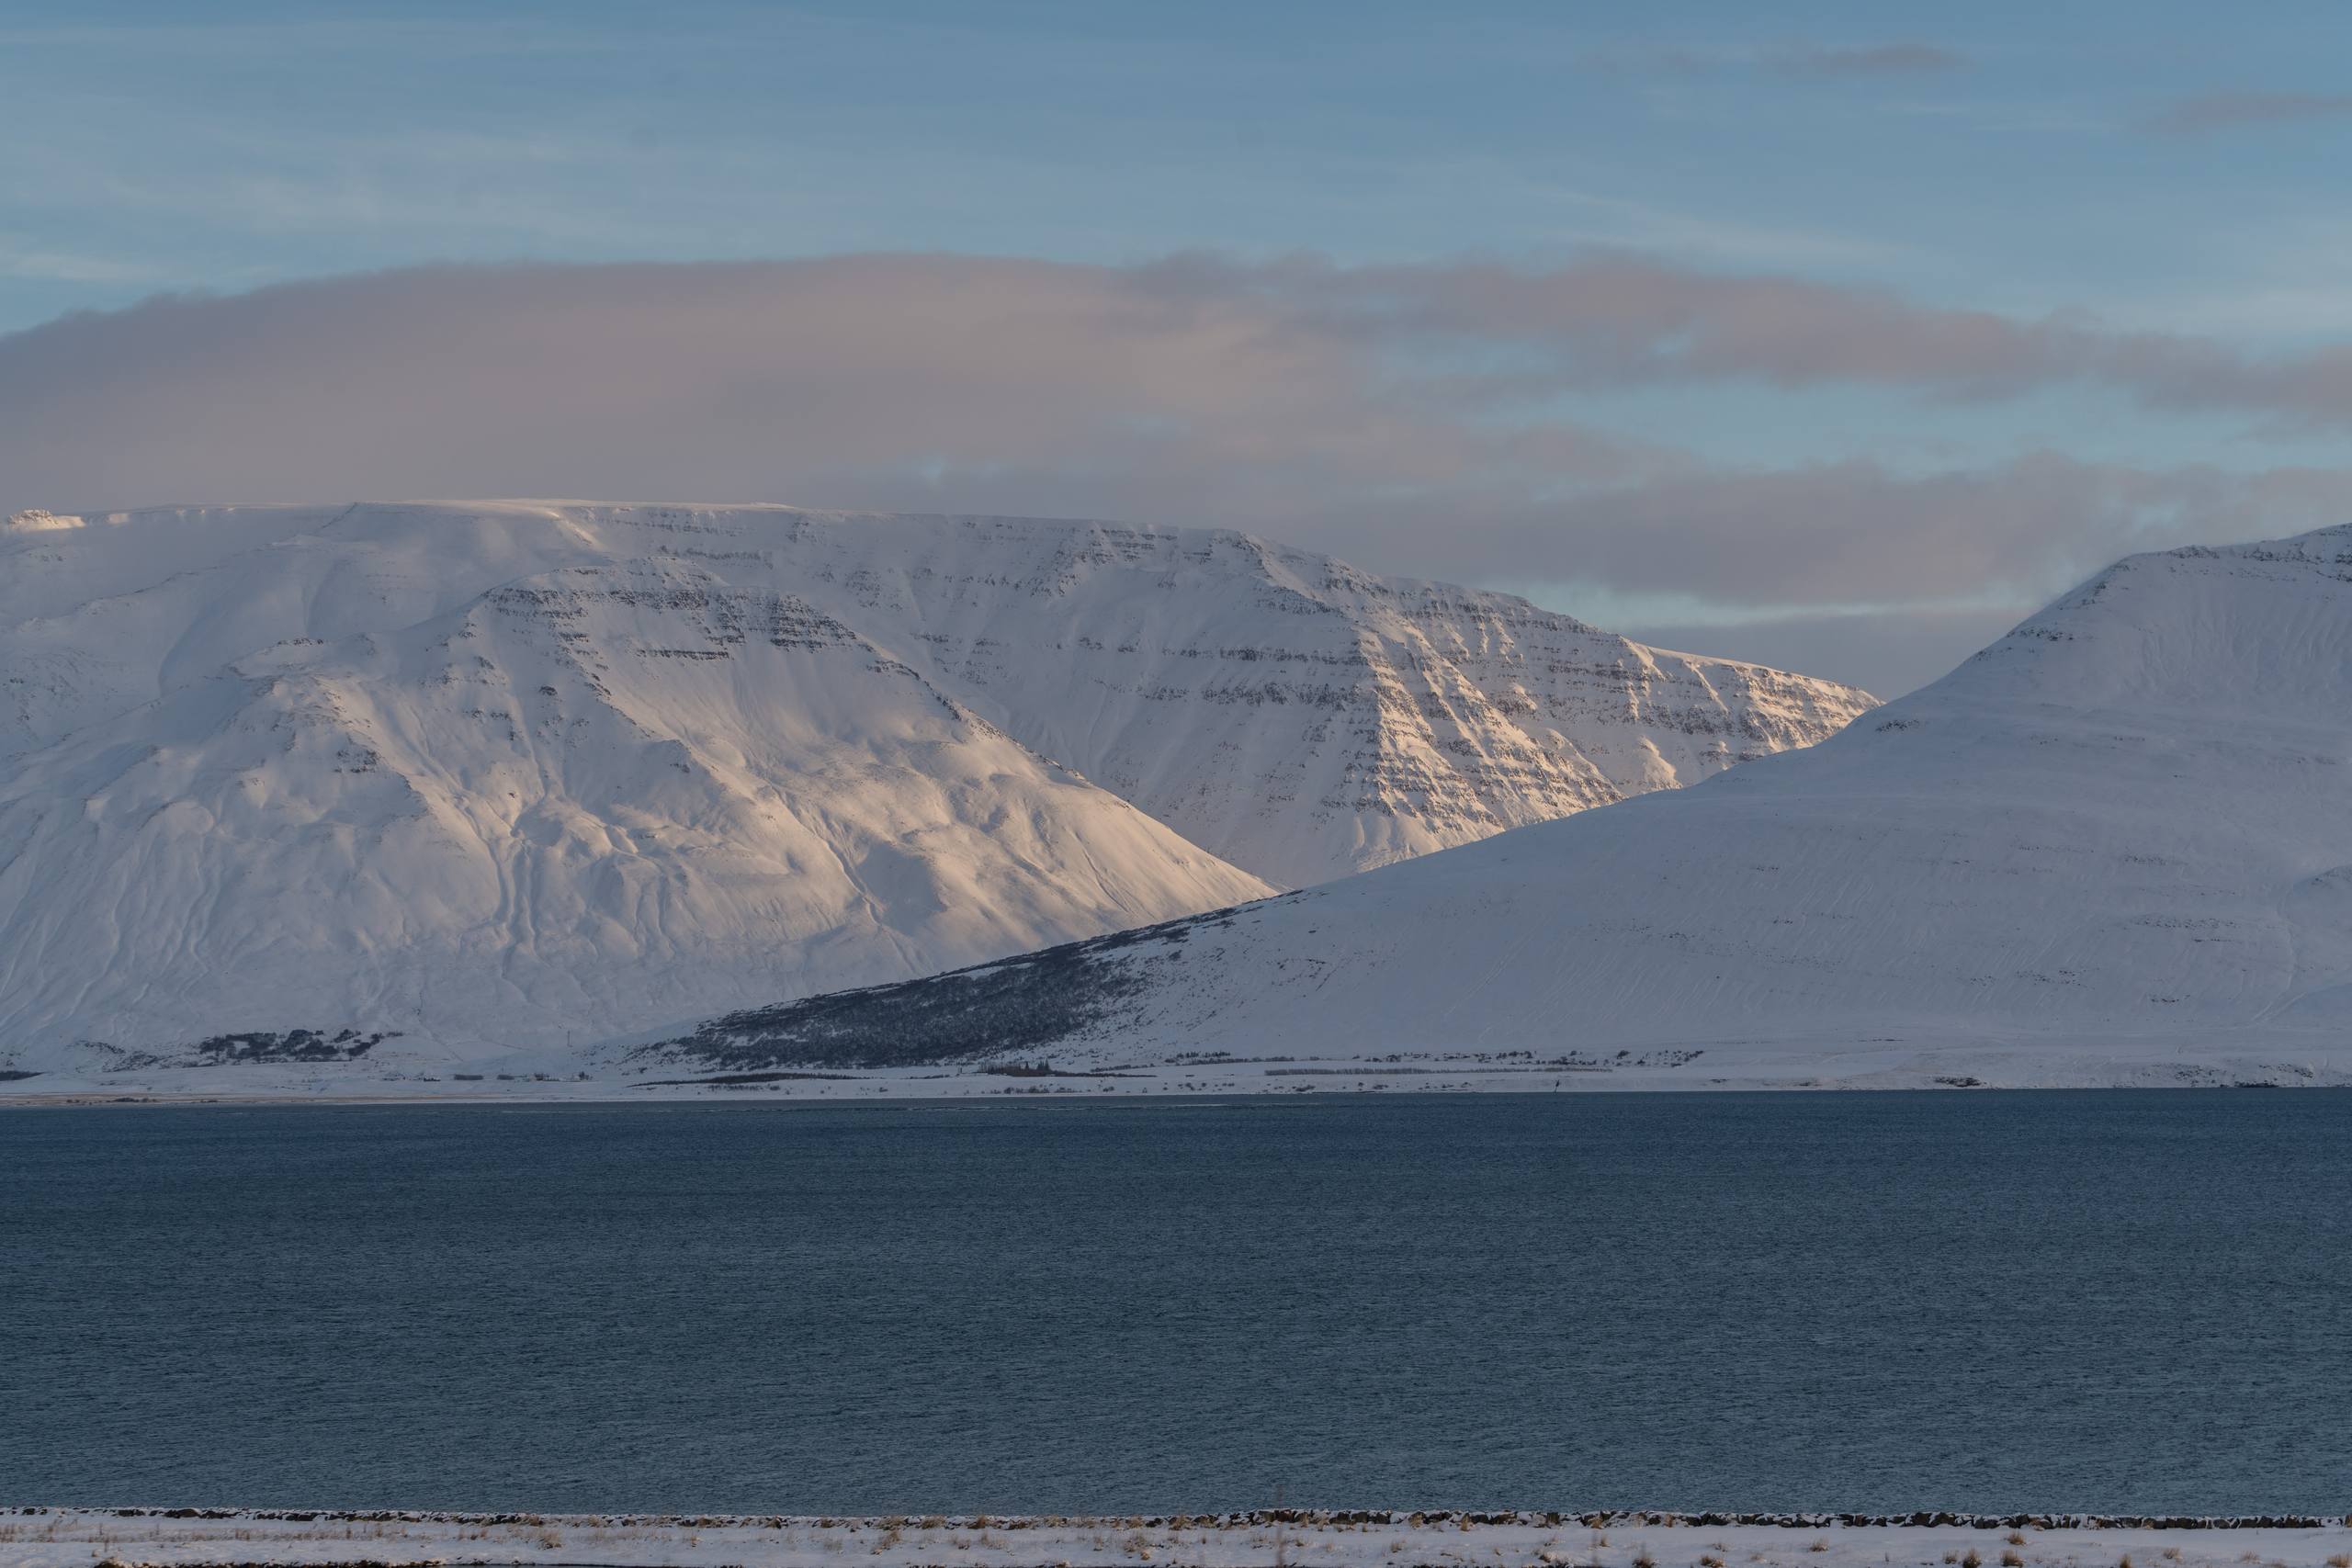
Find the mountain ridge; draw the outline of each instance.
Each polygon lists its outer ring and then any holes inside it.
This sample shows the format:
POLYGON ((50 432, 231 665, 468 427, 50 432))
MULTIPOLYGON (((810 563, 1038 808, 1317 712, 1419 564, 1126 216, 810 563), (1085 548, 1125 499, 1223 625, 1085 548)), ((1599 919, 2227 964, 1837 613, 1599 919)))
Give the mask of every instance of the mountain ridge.
POLYGON ((230 1040, 220 1049, 458 1054, 613 1037, 734 1006, 922 974, 1249 898, 1299 874, 1396 856, 1719 769, 1747 754, 1815 739, 1869 702, 1849 689, 1735 662, 1655 652, 1509 597, 1373 575, 1230 531, 686 506, 528 502, 157 509, 83 518, 21 514, 0 536, 0 1050, 49 1061, 96 1040, 131 1058, 230 1040))

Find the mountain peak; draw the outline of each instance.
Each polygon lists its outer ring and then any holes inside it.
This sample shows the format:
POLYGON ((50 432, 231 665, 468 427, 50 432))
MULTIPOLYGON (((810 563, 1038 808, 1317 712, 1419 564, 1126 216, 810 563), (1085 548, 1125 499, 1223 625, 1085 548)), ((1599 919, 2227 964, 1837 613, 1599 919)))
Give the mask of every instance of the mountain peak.
POLYGON ((2092 704, 2226 705, 2240 713, 2301 705, 2301 687, 2352 672, 2352 525, 2339 525, 2281 540, 2218 547, 2192 546, 2125 557, 2057 599, 1915 698, 1923 705, 1956 700, 1999 703, 2024 700, 2092 704))

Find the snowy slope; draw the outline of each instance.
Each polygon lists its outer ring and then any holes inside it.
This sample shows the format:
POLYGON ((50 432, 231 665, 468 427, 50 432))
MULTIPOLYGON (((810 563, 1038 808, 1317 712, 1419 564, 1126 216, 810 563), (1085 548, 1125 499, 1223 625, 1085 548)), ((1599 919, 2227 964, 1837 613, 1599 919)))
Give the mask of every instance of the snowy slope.
POLYGON ((1637 798, 1231 912, 943 978, 717 1021, 667 1053, 681 1062, 879 1061, 968 1043, 1088 1064, 1224 1051, 1243 1057, 1476 1052, 1605 1066, 1623 1051, 1707 1080, 2090 1083, 2346 1079, 2352 1057, 2352 527, 2269 545, 2132 557, 2059 601, 1931 687, 1881 709, 1819 747, 1756 762, 1690 789, 1637 798))
POLYGON ((18 1065, 162 1052, 222 1034, 322 1030, 327 1053, 394 1031, 390 1055, 560 1047, 754 1003, 925 973, 1251 897, 1283 881, 1410 852, 1713 770, 1739 756, 1816 739, 1867 702, 1855 692, 1748 666, 1656 654, 1504 597, 1374 579, 1232 534, 1012 520, 842 516, 789 510, 505 503, 172 509, 86 519, 23 515, 0 536, 0 1057, 18 1065))
POLYGON ((236 1032, 349 1027, 472 1049, 547 1043, 691 1014, 719 995, 748 999, 927 970, 1261 892, 1261 885, 978 720, 846 628, 786 595, 723 590, 691 566, 645 562, 546 573, 496 588, 464 608, 399 631, 272 647, 20 761, 0 794, 0 1034, 158 1047, 236 1032))

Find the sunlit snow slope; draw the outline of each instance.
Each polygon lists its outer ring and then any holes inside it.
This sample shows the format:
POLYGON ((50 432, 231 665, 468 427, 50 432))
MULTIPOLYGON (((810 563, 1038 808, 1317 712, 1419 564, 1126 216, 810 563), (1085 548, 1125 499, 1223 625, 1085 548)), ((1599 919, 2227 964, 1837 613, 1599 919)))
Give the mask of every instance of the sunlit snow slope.
POLYGON ((1657 653, 1502 596, 1376 578, 1236 534, 1023 520, 855 516, 792 510, 503 502, 159 510, 86 519, 24 514, 0 536, 0 1060, 129 1059, 233 1033, 401 1034, 395 1051, 561 1047, 733 1007, 924 973, 1225 904, 1708 773, 1737 759, 1816 739, 1868 704, 1860 693, 1747 665, 1657 653))
POLYGON ((968 1043, 1082 1063, 1160 1059, 1179 1051, 1362 1058, 1395 1052, 1476 1050, 1589 1063, 1674 1046, 1702 1050, 1676 1073, 1701 1081, 2136 1083, 2344 1078, 2352 1056, 2352 528, 2278 543, 2133 557, 2099 574, 1927 690, 1881 708, 1822 746, 1745 766, 1693 788, 1632 800, 1216 917, 938 979, 717 1021, 673 1048, 680 1061, 847 1061, 968 1043))

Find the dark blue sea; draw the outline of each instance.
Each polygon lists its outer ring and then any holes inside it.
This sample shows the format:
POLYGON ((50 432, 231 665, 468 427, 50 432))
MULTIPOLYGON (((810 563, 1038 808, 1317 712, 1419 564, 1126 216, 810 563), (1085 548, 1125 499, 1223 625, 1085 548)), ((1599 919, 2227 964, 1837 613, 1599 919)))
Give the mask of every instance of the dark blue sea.
POLYGON ((808 1511, 1135 1511, 1300 1505, 2332 1511, 2352 1498, 2352 1093, 2212 1092, 1263 1098, 1235 1101, 580 1108, 126 1108, 0 1111, 0 1502, 808 1511))

